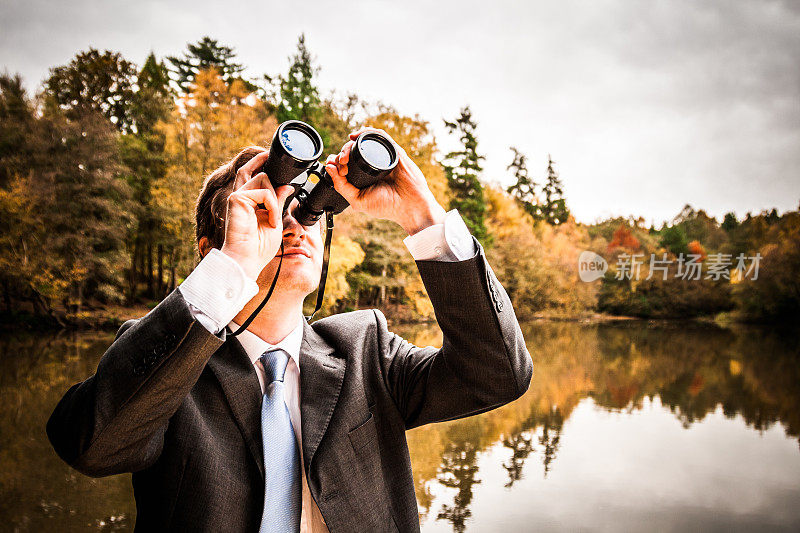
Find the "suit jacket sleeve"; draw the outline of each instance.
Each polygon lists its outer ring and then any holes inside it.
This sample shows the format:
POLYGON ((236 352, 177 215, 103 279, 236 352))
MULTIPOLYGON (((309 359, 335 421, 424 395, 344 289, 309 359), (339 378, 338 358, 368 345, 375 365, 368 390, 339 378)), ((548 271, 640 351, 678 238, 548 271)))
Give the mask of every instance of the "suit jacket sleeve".
POLYGON ((379 352, 381 356, 381 368, 387 388, 409 429, 427 423, 459 418, 484 412, 520 397, 528 388, 532 375, 532 362, 509 298, 488 264, 482 246, 475 240, 477 251, 475 257, 461 262, 417 261, 418 268, 434 309, 439 326, 443 333, 443 345, 441 349, 417 347, 388 331, 385 318, 377 311, 379 352))
POLYGON ((115 340, 103 356, 94 375, 69 389, 56 407, 47 424, 47 434, 55 450, 63 460, 84 474, 98 476, 141 470, 152 464, 161 453, 164 435, 169 421, 198 379, 206 363, 223 342, 192 318, 189 307, 177 289, 142 319, 127 321, 120 329, 115 340))

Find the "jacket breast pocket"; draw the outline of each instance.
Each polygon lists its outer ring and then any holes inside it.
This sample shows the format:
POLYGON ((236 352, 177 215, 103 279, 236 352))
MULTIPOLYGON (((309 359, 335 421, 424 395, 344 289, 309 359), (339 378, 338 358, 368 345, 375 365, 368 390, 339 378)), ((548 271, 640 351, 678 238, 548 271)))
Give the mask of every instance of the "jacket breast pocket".
POLYGON ((373 415, 370 411, 369 418, 355 428, 349 431, 348 436, 352 446, 356 452, 365 448, 374 447, 377 440, 377 432, 375 424, 375 420, 373 415))
POLYGON ((371 412, 366 420, 347 433, 353 450, 348 456, 346 468, 348 478, 345 499, 350 507, 350 516, 357 517, 354 523, 359 525, 358 530, 371 531, 398 531, 395 519, 389 504, 388 495, 381 465, 381 449, 378 436, 375 416, 371 412))

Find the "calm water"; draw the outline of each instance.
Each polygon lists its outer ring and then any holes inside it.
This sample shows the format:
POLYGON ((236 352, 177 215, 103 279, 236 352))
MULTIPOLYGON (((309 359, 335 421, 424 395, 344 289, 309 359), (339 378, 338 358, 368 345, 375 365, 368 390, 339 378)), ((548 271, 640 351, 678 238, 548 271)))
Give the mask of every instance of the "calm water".
MULTIPOLYGON (((659 530, 800 530, 800 342, 796 331, 737 327, 728 329, 682 324, 650 326, 646 324, 594 325, 535 323, 523 327, 534 362, 534 383, 526 395, 515 403, 481 416, 417 429, 408 433, 423 531, 659 530)), ((91 374, 113 334, 71 334, 56 335, 2 334, 0 344, 0 528, 21 531, 125 530, 132 528, 135 515, 129 476, 92 480, 67 468, 50 448, 43 430, 52 408, 69 385, 91 374)), ((415 327, 395 330, 418 344, 439 344, 442 338, 435 328, 415 327)))

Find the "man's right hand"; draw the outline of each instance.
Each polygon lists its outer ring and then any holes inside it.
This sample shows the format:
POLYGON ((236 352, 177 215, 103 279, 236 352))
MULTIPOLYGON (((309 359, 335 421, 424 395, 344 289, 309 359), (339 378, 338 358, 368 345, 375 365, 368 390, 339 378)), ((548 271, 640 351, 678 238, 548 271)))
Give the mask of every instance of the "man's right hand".
POLYGON ((284 203, 295 189, 289 185, 284 185, 274 189, 266 174, 261 172, 253 176, 254 172, 262 167, 269 155, 266 151, 254 157, 238 170, 234 184, 234 191, 228 198, 224 241, 221 251, 236 261, 251 279, 256 280, 263 269, 276 255, 283 237, 283 229, 282 216, 284 203))

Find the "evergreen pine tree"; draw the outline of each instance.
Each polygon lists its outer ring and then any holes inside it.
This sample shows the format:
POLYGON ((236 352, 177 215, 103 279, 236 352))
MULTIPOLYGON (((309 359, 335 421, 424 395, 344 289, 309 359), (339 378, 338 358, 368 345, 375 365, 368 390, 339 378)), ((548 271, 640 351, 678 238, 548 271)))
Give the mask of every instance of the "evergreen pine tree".
POLYGON ((739 223, 734 212, 729 212, 724 215, 724 219, 721 225, 722 229, 729 233, 738 227, 739 223))
POLYGON ((236 54, 232 48, 221 44, 215 39, 206 36, 196 43, 189 43, 183 57, 171 56, 166 57, 170 64, 174 82, 181 93, 189 93, 198 73, 202 70, 213 68, 217 69, 226 84, 230 85, 234 80, 241 79, 240 75, 244 70, 244 65, 235 62, 236 54))
POLYGON ((483 243, 487 243, 489 237, 485 224, 486 201, 484 195, 483 188, 479 180, 479 175, 482 171, 481 161, 485 157, 478 154, 476 132, 477 125, 472 117, 470 107, 466 106, 460 111, 460 115, 452 122, 445 120, 445 125, 449 132, 457 134, 461 143, 461 149, 446 154, 443 164, 452 195, 449 208, 458 210, 473 235, 483 243))
POLYGON ((516 179, 516 183, 507 188, 507 192, 513 196, 523 208, 528 213, 537 221, 541 216, 541 207, 536 197, 535 190, 536 184, 530 177, 527 166, 527 156, 514 147, 510 147, 514 155, 513 161, 508 165, 507 170, 511 170, 516 179))
POLYGON ((137 222, 131 226, 127 242, 130 259, 130 264, 127 274, 127 297, 129 302, 136 298, 139 283, 146 279, 150 296, 154 298, 162 296, 163 260, 166 245, 169 254, 175 243, 166 242, 163 220, 163 213, 159 211, 153 196, 153 189, 159 181, 165 178, 167 167, 167 160, 165 152, 165 136, 156 126, 161 122, 167 122, 173 104, 169 84, 168 71, 163 63, 156 60, 151 52, 138 75, 136 84, 138 88, 132 103, 132 114, 136 129, 135 133, 122 136, 120 140, 122 162, 125 163, 127 180, 133 192, 133 213, 137 222), (156 267, 151 267, 154 254, 156 258, 156 267))
POLYGON ((276 111, 278 122, 289 120, 301 120, 314 126, 319 132, 323 139, 323 144, 328 145, 331 137, 324 129, 319 127, 319 123, 322 116, 322 103, 318 89, 314 83, 314 77, 320 69, 314 65, 314 59, 306 46, 305 37, 302 33, 298 39, 296 54, 289 58, 291 63, 286 76, 280 76, 278 80, 279 89, 278 93, 279 99, 276 111))
POLYGON ((151 51, 137 77, 138 90, 133 103, 133 113, 137 131, 141 134, 148 134, 154 132, 156 124, 168 117, 172 102, 170 87, 169 71, 163 62, 158 61, 151 51))
POLYGON ((548 159, 547 178, 542 190, 544 201, 543 217, 550 225, 557 225, 566 221, 569 216, 569 211, 566 205, 563 195, 563 187, 558 174, 553 167, 554 163, 549 154, 548 159))

